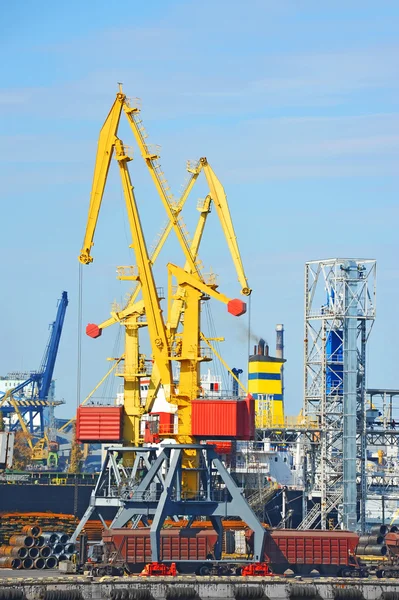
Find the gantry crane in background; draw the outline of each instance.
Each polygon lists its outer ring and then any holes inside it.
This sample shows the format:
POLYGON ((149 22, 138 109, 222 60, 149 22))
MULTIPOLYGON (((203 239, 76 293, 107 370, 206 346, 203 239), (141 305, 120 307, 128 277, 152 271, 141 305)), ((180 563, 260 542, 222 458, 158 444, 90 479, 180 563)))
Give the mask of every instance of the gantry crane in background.
MULTIPOLYGON (((221 558, 223 529, 222 517, 240 516, 255 533, 254 560, 262 560, 265 531, 212 447, 206 444, 197 444, 191 421, 191 404, 198 396, 200 381, 199 367, 203 357, 200 350, 201 331, 200 326, 201 302, 204 296, 218 299, 226 304, 230 313, 238 317, 246 312, 246 304, 239 299, 231 300, 219 292, 215 283, 207 283, 202 276, 195 253, 196 248, 189 243, 175 210, 165 190, 166 180, 161 178, 157 166, 158 154, 151 153, 144 141, 143 129, 134 117, 137 109, 130 107, 121 89, 106 122, 112 126, 112 131, 104 126, 101 132, 85 239, 79 261, 87 264, 92 261, 90 251, 111 157, 114 151, 119 167, 137 266, 118 267, 118 279, 139 281, 144 303, 136 302, 130 314, 145 316, 150 339, 152 353, 167 400, 178 407, 178 431, 175 437, 179 444, 164 446, 157 457, 156 449, 130 445, 138 419, 132 419, 125 399, 124 420, 129 422, 129 431, 124 427, 122 438, 125 446, 116 450, 124 458, 118 466, 115 456, 116 448, 109 448, 89 507, 72 537, 74 541, 93 511, 104 505, 118 508, 112 525, 119 528, 131 520, 134 528, 140 521, 149 526, 148 517, 152 518, 150 533, 153 561, 160 559, 160 531, 167 516, 189 515, 191 522, 198 515, 209 517, 218 535, 215 553, 217 559, 221 558), (168 321, 164 320, 127 165, 131 159, 115 131, 119 121, 122 106, 129 118, 133 131, 185 256, 186 269, 168 263, 168 321), (177 348, 177 333, 171 334, 171 323, 178 324, 172 317, 172 307, 180 306, 171 301, 176 300, 184 309, 181 337, 177 348), (173 378, 171 364, 172 359, 180 362, 180 375, 177 389, 173 378), (172 294, 172 276, 178 280, 178 293, 172 294), (133 462, 125 461, 125 457, 133 457, 133 462)), ((248 296, 251 291, 247 284, 226 202, 225 221, 221 220, 226 232, 231 224, 228 237, 230 247, 236 250, 235 260, 242 282, 242 292, 248 296)), ((139 371, 132 376, 137 408, 140 401, 139 371)), ((89 325, 86 332, 96 338, 101 333, 98 325, 89 325)), ((213 178, 211 194, 218 195, 213 178)), ((137 367, 139 354, 136 347, 135 358, 137 367)), ((206 159, 202 159, 203 168, 208 166, 206 159)), ((176 307, 176 315, 182 312, 176 307)))
POLYGON ((56 319, 50 326, 50 335, 39 371, 30 373, 30 377, 5 393, 0 402, 0 411, 11 418, 12 413, 16 414, 18 420, 14 423, 10 423, 10 430, 16 429, 19 425, 25 434, 32 453, 32 459, 40 461, 47 459, 51 459, 53 465, 57 462, 57 448, 54 418, 54 407, 63 403, 49 398, 52 380, 58 352, 68 301, 68 293, 64 290, 58 304, 56 319), (23 398, 18 397, 19 392, 23 392, 23 398), (34 424, 39 417, 39 426, 34 424), (45 410, 47 414, 47 424, 45 417, 45 410))

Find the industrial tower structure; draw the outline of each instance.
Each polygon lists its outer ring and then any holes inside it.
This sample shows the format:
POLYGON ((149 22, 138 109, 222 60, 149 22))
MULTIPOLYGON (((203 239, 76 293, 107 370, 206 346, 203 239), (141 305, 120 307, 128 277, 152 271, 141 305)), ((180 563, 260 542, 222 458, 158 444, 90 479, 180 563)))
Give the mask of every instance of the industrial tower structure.
MULTIPOLYGON (((365 417, 366 345, 375 317, 376 277, 376 262, 372 260, 337 258, 310 262, 305 265, 304 416, 313 422, 318 431, 305 442, 304 455, 304 518, 301 528, 320 526, 323 530, 331 526, 354 530, 358 527, 357 501, 359 497, 366 498, 366 421, 365 417), (315 504, 308 513, 308 500, 312 500, 315 504)), ((360 502, 360 528, 364 530, 365 519, 364 508, 365 502, 360 502)))

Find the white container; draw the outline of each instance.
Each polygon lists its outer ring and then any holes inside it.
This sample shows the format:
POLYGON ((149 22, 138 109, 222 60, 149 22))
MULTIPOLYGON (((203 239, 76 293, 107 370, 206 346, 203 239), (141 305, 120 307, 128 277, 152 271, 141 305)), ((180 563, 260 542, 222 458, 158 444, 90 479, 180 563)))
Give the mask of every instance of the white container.
POLYGON ((13 456, 14 442, 14 432, 0 432, 0 469, 11 469, 12 467, 13 456))
POLYGON ((236 530, 235 533, 235 553, 244 556, 247 554, 245 536, 245 532, 242 530, 236 530))

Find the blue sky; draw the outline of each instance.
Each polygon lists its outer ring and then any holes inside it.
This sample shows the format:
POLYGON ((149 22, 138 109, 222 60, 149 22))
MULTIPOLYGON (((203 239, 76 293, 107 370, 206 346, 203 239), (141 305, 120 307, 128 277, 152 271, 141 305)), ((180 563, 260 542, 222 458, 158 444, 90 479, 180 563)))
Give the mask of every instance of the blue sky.
MULTIPOLYGON (((368 383, 371 387, 399 387, 397 363, 399 268, 397 263, 399 114, 398 105, 399 47, 397 37, 399 13, 398 2, 342 2, 238 0, 137 2, 130 5, 91 0, 60 3, 24 0, 1 7, 0 34, 2 57, 0 99, 0 195, 2 207, 1 264, 3 291, 0 297, 0 371, 38 368, 45 344, 48 324, 54 318, 57 299, 65 288, 71 297, 56 371, 57 395, 68 403, 59 414, 72 414, 76 404, 78 256, 83 238, 98 134, 121 80, 127 95, 141 97, 143 118, 152 142, 162 144, 162 164, 176 196, 185 178, 185 159, 206 156, 226 188, 248 278, 253 291, 251 315, 253 335, 262 335, 273 344, 275 323, 284 323, 286 330, 286 399, 289 414, 301 409, 303 392, 303 277, 305 261, 336 256, 377 258, 377 320, 369 342, 368 383)), ((115 279, 115 265, 132 263, 120 185, 114 164, 97 230, 93 264, 84 269, 83 323, 106 320, 112 301, 121 302, 129 288, 115 279)), ((82 397, 86 396, 109 367, 105 359, 117 350, 120 331, 115 325, 98 340, 83 339, 82 397)), ((214 213, 200 254, 204 264, 218 273, 221 289, 234 297, 240 290, 214 213)), ((149 246, 166 217, 137 151, 131 169, 149 246)), ((212 307, 219 334, 226 337, 223 354, 231 366, 246 367, 246 323, 232 323, 220 305, 212 307)), ((157 279, 163 285, 166 261, 184 262, 172 238, 158 262, 157 279)), ((195 201, 207 192, 202 181, 186 209, 189 230, 195 225, 195 201)), ((123 124, 119 133, 126 144, 134 144, 127 126, 123 124)))

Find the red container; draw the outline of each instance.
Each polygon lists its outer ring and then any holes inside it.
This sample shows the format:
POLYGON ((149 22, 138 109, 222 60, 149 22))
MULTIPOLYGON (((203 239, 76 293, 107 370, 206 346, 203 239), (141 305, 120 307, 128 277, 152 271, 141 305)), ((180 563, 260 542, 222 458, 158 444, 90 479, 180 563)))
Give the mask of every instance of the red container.
POLYGON ((192 435, 198 437, 205 437, 244 439, 252 439, 254 435, 254 399, 249 395, 245 400, 238 400, 234 399, 224 400, 206 400, 200 399, 192 401, 192 435))
POLYGON ((240 428, 239 438, 243 440, 247 440, 254 439, 255 433, 255 400, 249 393, 245 399, 246 400, 241 401, 239 407, 239 424, 241 424, 241 430, 240 428))
POLYGON ((199 437, 222 437, 233 438, 238 436, 238 401, 234 400, 192 400, 192 435, 199 437))
POLYGON ((231 454, 232 450, 232 442, 230 441, 217 441, 213 442, 208 440, 207 445, 211 445, 215 446, 215 452, 218 454, 222 455, 231 454))
POLYGON ((101 442, 119 442, 122 438, 122 424, 123 406, 80 406, 77 412, 77 440, 84 443, 101 442))
MULTIPOLYGON (((161 530, 161 561, 173 561, 206 560, 208 555, 213 553, 213 547, 218 538, 214 530, 190 529, 182 529, 178 530, 161 530)), ((132 571, 141 569, 144 564, 151 562, 151 549, 149 529, 137 529, 121 528, 104 530, 102 537, 105 547, 106 558, 114 552, 126 563, 132 571)))

